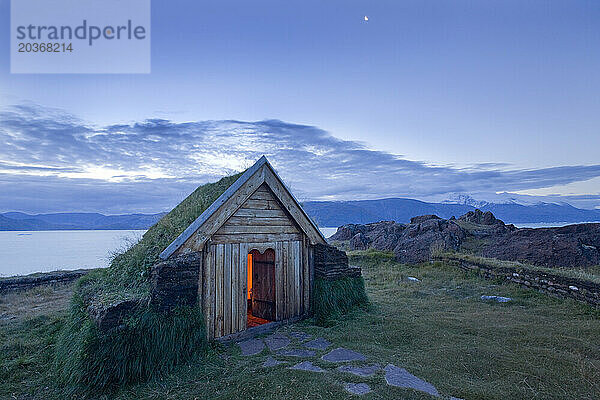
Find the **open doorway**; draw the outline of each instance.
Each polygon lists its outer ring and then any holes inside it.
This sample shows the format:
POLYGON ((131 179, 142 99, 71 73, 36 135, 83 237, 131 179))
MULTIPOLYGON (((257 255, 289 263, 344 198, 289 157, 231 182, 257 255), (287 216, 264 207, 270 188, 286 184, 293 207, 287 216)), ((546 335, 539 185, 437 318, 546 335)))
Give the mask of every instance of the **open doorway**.
POLYGON ((275 253, 273 249, 268 249, 262 254, 257 250, 252 250, 248 255, 248 274, 247 278, 248 286, 247 299, 248 303, 247 326, 249 328, 270 322, 276 320, 275 285, 275 253))

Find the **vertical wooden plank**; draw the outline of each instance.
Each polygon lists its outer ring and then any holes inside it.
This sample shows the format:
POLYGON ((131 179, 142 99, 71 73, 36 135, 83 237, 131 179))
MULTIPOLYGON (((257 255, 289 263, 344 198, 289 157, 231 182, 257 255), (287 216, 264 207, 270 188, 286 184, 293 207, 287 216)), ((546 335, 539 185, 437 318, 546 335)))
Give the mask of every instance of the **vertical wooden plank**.
POLYGON ((297 316, 301 314, 301 308, 300 310, 301 300, 301 285, 302 283, 300 279, 301 254, 300 247, 300 241, 294 241, 294 264, 295 286, 295 295, 294 308, 295 310, 294 315, 297 316))
POLYGON ((312 245, 308 245, 308 249, 309 277, 309 307, 311 316, 313 312, 314 292, 314 249, 312 245))
POLYGON ((292 240, 286 243, 288 248, 287 257, 287 276, 288 280, 287 285, 288 294, 287 299, 287 310, 288 318, 294 316, 295 291, 295 287, 294 260, 294 244, 292 240))
POLYGON ((223 327, 223 334, 227 335, 232 333, 231 329, 232 307, 231 305, 232 301, 232 270, 231 272, 232 264, 232 244, 229 243, 224 245, 224 266, 223 289, 223 314, 224 318, 223 327))
POLYGON ((208 247, 207 262, 205 263, 206 269, 206 308, 206 324, 207 334, 210 340, 215 339, 215 256, 216 248, 215 244, 208 247))
POLYGON ((203 289, 204 289, 203 285, 204 279, 203 275, 204 273, 204 265, 203 267, 204 261, 204 252, 201 252, 200 263, 198 271, 198 287, 197 298, 198 306, 202 311, 204 316, 205 316, 204 311, 204 305, 203 307, 204 302, 203 289))
POLYGON ((239 244, 232 244, 231 269, 231 332, 234 333, 239 331, 239 317, 238 313, 239 299, 239 260, 239 244))
POLYGON ((216 320, 215 331, 215 337, 219 337, 223 336, 223 286, 224 264, 224 244, 218 244, 217 246, 215 258, 216 262, 215 263, 215 302, 216 306, 215 315, 216 320))
POLYGON ((203 253, 203 268, 202 272, 203 276, 202 301, 202 310, 204 318, 207 338, 210 338, 209 330, 209 303, 208 303, 210 287, 209 282, 210 274, 209 276, 210 266, 209 264, 210 260, 210 246, 205 246, 203 253))
POLYGON ((283 242, 277 241, 275 247, 275 283, 276 289, 276 320, 280 320, 284 319, 285 311, 284 313, 285 295, 285 285, 283 267, 284 266, 283 259, 283 242))
POLYGON ((242 243, 240 246, 240 250, 239 254, 240 260, 240 268, 239 277, 240 289, 241 293, 239 297, 240 302, 239 311, 239 330, 245 330, 247 327, 247 283, 247 266, 248 248, 247 244, 242 243))
POLYGON ((303 235, 303 258, 302 262, 303 266, 303 272, 302 276, 303 286, 303 315, 308 315, 310 310, 310 288, 309 284, 310 280, 309 272, 308 249, 308 241, 306 235, 303 235))
POLYGON ((282 306, 283 312, 283 319, 289 319, 288 308, 288 298, 289 294, 288 285, 288 241, 282 241, 282 267, 283 279, 282 283, 283 291, 283 296, 282 294, 283 302, 282 306))

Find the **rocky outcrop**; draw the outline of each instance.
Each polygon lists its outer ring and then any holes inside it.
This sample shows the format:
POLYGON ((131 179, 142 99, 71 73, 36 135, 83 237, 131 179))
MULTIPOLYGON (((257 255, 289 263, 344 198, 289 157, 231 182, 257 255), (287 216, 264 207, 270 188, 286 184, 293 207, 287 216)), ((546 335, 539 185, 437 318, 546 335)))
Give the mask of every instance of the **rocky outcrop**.
POLYGON ((357 250, 365 250, 369 247, 370 241, 368 237, 363 233, 358 233, 350 239, 350 248, 357 250))
POLYGON ((405 225, 397 224, 393 221, 384 221, 363 225, 351 224, 340 227, 336 233, 329 239, 333 241, 352 241, 351 250, 362 250, 371 247, 387 251, 393 251, 405 227, 405 225))
POLYGON ((470 211, 460 217, 459 216, 459 221, 462 221, 476 224, 485 225, 505 225, 503 221, 496 219, 494 215, 489 211, 483 212, 477 208, 475 211, 470 211))
POLYGON ((329 239, 333 241, 340 241, 354 233, 349 242, 350 250, 362 250, 366 248, 373 248, 384 251, 393 251, 399 261, 407 263, 416 263, 428 260, 433 247, 442 250, 458 250, 465 236, 464 231, 453 221, 444 220, 434 214, 412 218, 410 224, 404 225, 388 221, 364 225, 341 226, 337 233, 329 239))
POLYGON ((393 250, 396 257, 400 262, 409 263, 416 263, 425 261, 430 259, 432 251, 445 251, 458 250, 466 236, 465 233, 455 222, 446 220, 436 217, 437 218, 415 219, 406 227, 393 250))
POLYGON ((429 215, 425 215, 413 217, 410 220, 410 224, 416 224, 428 221, 429 220, 440 220, 441 218, 436 215, 430 214, 429 215))
POLYGON ((348 265, 348 258, 345 252, 340 250, 333 246, 318 244, 313 247, 313 253, 315 276, 326 279, 336 279, 344 277, 357 277, 361 276, 361 268, 348 265))
POLYGON ((582 267, 600 265, 600 224, 578 224, 558 228, 516 229, 503 235, 498 235, 489 239, 479 252, 481 256, 513 261, 519 261, 542 266, 555 267, 582 267))
POLYGON ((498 219, 490 212, 474 210, 458 218, 442 219, 434 215, 413 217, 410 224, 398 224, 388 221, 364 225, 348 225, 340 227, 330 240, 347 242, 350 250, 361 250, 367 248, 372 248, 384 251, 393 251, 399 261, 409 263, 428 261, 432 252, 453 250, 458 251, 467 249, 471 252, 481 256, 513 261, 519 261, 536 265, 554 267, 585 267, 600 264, 600 224, 580 224, 557 228, 519 229, 498 219))

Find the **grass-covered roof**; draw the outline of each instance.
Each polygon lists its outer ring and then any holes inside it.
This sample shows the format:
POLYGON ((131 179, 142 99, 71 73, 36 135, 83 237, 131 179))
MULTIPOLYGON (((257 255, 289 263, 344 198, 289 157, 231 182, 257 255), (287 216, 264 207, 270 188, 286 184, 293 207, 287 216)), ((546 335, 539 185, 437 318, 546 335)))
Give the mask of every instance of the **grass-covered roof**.
POLYGON ((126 298, 142 298, 149 294, 149 272, 152 265, 160 261, 159 254, 197 218, 229 187, 242 175, 238 174, 225 177, 214 183, 210 183, 200 186, 192 193, 148 230, 143 236, 140 241, 122 253, 115 256, 109 268, 94 274, 81 282, 81 294, 85 303, 105 304, 126 298))

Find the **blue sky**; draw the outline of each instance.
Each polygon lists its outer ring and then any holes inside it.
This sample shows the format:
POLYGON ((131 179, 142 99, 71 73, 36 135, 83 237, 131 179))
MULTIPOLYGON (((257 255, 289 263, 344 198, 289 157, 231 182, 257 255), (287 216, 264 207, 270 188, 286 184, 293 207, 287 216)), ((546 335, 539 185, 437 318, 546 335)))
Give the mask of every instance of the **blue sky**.
MULTIPOLYGON (((152 7, 152 73, 147 75, 10 75, 8 57, 0 58, 0 176, 0 209, 35 212, 80 210, 110 212, 161 211, 172 206, 196 185, 243 167, 264 152, 303 199, 348 199, 389 197, 409 197, 438 201, 460 192, 488 199, 508 191, 514 197, 532 195, 551 201, 567 201, 585 208, 600 207, 600 73, 600 3, 593 1, 510 1, 494 2, 450 1, 219 1, 154 1, 152 7), (42 203, 34 188, 43 187, 47 197, 42 203), (143 132, 151 126, 155 135, 149 139, 143 132), (136 146, 144 149, 144 155, 131 152, 136 146), (103 147, 105 157, 95 157, 103 147)), ((9 0, 0 0, 0 54, 9 54, 9 0)))

